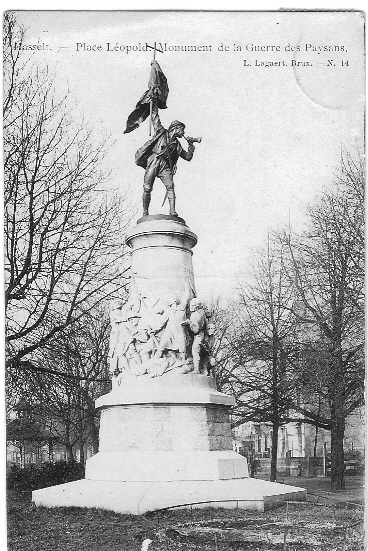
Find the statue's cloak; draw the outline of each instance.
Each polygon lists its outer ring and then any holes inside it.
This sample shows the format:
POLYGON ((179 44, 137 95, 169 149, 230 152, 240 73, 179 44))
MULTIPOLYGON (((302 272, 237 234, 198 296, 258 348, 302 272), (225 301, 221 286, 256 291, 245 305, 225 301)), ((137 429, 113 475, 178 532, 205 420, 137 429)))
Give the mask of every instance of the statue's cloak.
POLYGON ((147 166, 148 158, 152 155, 154 148, 157 152, 157 146, 159 146, 158 142, 163 141, 163 149, 165 149, 167 141, 163 139, 167 130, 163 127, 161 127, 150 140, 149 140, 140 148, 139 148, 135 154, 135 163, 145 169, 147 166))

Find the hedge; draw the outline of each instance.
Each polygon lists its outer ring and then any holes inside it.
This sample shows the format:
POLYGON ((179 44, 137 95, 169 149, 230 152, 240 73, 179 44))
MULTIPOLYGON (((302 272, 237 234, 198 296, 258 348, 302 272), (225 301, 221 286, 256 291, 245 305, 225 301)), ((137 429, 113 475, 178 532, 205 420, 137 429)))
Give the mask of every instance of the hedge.
POLYGON ((47 462, 37 465, 31 464, 23 467, 16 466, 12 466, 7 477, 7 488, 22 491, 29 491, 65 483, 77 480, 84 478, 85 468, 83 464, 76 462, 57 461, 53 463, 47 462))

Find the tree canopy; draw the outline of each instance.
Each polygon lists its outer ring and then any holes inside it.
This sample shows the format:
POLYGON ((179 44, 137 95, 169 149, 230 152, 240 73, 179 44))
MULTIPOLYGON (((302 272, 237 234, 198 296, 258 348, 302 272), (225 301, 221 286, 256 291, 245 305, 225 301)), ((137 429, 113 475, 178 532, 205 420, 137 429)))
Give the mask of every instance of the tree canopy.
POLYGON ((25 33, 11 13, 4 16, 4 165, 5 297, 8 366, 14 370, 37 362, 37 352, 59 333, 119 291, 123 291, 128 281, 123 239, 124 229, 131 218, 127 189, 115 195, 104 191, 110 175, 103 169, 102 163, 110 144, 108 138, 97 139, 96 134, 71 107, 71 98, 68 91, 61 98, 55 89, 54 77, 47 66, 41 66, 19 48, 25 33))

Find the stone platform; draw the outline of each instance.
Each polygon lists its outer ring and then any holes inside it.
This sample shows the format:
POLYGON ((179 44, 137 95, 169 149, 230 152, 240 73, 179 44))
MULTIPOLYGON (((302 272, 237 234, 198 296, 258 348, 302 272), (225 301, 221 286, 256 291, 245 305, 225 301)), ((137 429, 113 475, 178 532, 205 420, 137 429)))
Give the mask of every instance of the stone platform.
POLYGON ((302 501, 306 499, 306 489, 250 478, 216 481, 126 482, 91 480, 86 479, 39 490, 33 492, 33 501, 37 506, 56 507, 81 507, 105 509, 124 514, 141 514, 167 508, 192 506, 197 508, 210 507, 238 508, 252 510, 264 511, 269 508, 274 507, 286 500, 297 500, 302 501))

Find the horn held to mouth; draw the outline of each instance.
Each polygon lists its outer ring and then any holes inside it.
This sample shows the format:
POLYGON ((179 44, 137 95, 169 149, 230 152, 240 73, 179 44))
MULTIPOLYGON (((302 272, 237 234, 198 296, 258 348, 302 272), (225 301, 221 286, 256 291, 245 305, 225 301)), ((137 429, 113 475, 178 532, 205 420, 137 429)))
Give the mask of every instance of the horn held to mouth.
POLYGON ((184 136, 185 138, 188 142, 192 142, 192 143, 194 142, 201 143, 202 139, 202 137, 190 137, 184 136))

